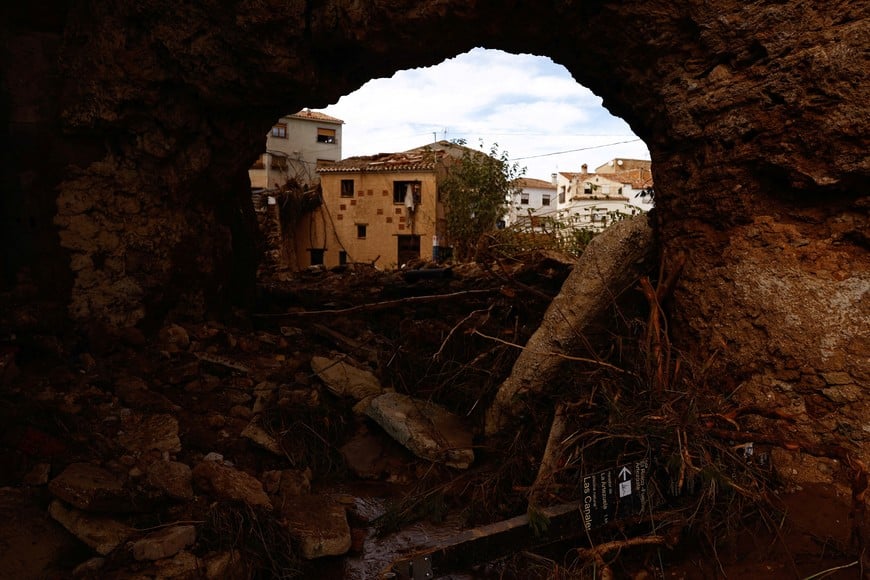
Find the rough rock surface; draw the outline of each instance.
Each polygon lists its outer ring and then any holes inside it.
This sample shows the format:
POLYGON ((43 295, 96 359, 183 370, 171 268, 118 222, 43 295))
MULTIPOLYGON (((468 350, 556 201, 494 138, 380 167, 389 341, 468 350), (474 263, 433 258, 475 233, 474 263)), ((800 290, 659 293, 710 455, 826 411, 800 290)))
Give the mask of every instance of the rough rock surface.
POLYGON ((216 461, 202 461, 192 470, 193 480, 196 487, 221 499, 241 501, 251 506, 259 506, 271 509, 272 505, 270 500, 266 494, 260 481, 244 472, 240 471, 216 461))
POLYGON ((371 372, 361 369, 338 358, 316 356, 311 359, 312 369, 333 393, 340 396, 350 397, 357 401, 363 401, 381 394, 384 390, 376 376, 371 372))
POLYGON ((288 522, 291 533, 298 541, 302 555, 307 559, 341 555, 347 552, 351 546, 351 536, 345 508, 328 497, 316 495, 303 495, 285 498, 282 508, 282 513, 288 522))
POLYGON ((124 483, 109 472, 95 465, 84 463, 76 463, 68 466, 56 477, 49 483, 49 491, 56 497, 80 509, 88 511, 102 511, 123 510, 130 507, 130 500, 129 495, 124 488, 124 483))
POLYGON ((165 528, 133 542, 132 547, 133 557, 137 560, 158 560, 171 557, 195 542, 196 538, 196 531, 193 525, 180 525, 165 528))
POLYGON ((366 411, 367 415, 380 425, 387 433, 419 457, 463 469, 468 468, 474 460, 471 432, 463 426, 459 417, 434 403, 416 399, 400 393, 391 392, 375 397, 366 411))
POLYGON ((62 502, 55 500, 49 505, 49 514, 70 532, 101 555, 106 555, 135 534, 135 530, 109 517, 93 515, 74 509, 66 507, 62 502))
POLYGON ((193 499, 194 495, 192 485, 192 472, 190 467, 184 463, 161 460, 156 460, 148 466, 145 473, 147 483, 153 487, 159 489, 171 498, 184 501, 193 499))

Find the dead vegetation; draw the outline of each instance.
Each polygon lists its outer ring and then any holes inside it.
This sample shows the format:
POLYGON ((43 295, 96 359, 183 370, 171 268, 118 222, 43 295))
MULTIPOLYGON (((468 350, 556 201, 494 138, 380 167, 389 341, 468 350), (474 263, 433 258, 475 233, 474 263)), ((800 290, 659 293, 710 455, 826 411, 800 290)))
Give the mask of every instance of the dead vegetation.
MULTIPOLYGON (((709 361, 691 361, 671 345, 667 322, 668 298, 680 271, 661 271, 658 260, 641 263, 629 257, 636 274, 607 289, 595 316, 580 318, 563 310, 574 306, 571 297, 553 300, 583 266, 548 250, 503 257, 486 265, 455 264, 433 277, 379 272, 366 265, 305 272, 294 278, 263 280, 257 316, 242 316, 233 324, 183 322, 152 345, 138 334, 110 338, 93 329, 85 340, 54 338, 45 327, 25 328, 3 353, 3 449, 10 459, 3 485, 19 485, 37 462, 54 461, 53 477, 70 461, 89 461, 119 473, 147 469, 155 454, 137 455, 116 443, 117 425, 104 419, 121 405, 135 415, 161 413, 179 417, 181 449, 172 459, 193 466, 211 451, 233 459, 238 469, 265 481, 270 473, 310 470, 310 491, 321 494, 359 484, 390 487, 392 501, 374 517, 356 515, 351 521, 354 533, 365 535, 372 527, 387 535, 418 522, 443 522, 449 515, 458 527, 471 528, 526 514, 532 535, 502 554, 462 564, 481 576, 529 578, 611 578, 689 568, 702 576, 725 575, 745 547, 747 535, 761 538, 786 575, 861 567, 866 535, 867 470, 842 447, 810 445, 788 434, 793 417, 759 406, 738 406, 720 391, 709 361), (382 433, 346 399, 325 388, 310 363, 313 354, 334 354, 374 373, 385 387, 446 407, 475 429, 473 466, 462 472, 391 448, 382 433), (769 450, 775 446, 839 460, 852 486, 851 541, 812 531, 825 556, 808 563, 804 551, 791 551, 795 535, 769 450), (645 504, 585 530, 580 517, 554 539, 547 509, 583 500, 584 477, 642 460, 650 466, 645 504), (354 465, 343 446, 359 438, 375 440, 380 454, 367 474, 354 465), (241 435, 254 421, 276 443, 279 453, 269 452, 241 435), (511 419, 486 432, 488 412, 499 399, 511 419), (523 389, 498 399, 510 378, 524 377, 523 389), (148 388, 121 388, 127 378, 148 376, 148 388)), ((175 521, 199 522, 196 557, 212 553, 238 554, 245 564, 244 577, 280 578, 320 576, 319 564, 299 561, 297 545, 281 512, 213 496, 210 490, 198 488, 195 502, 153 503, 151 513, 132 517, 140 528, 175 521)), ((128 566, 130 561, 115 555, 107 565, 128 566)), ((269 490, 276 505, 288 498, 269 490)))

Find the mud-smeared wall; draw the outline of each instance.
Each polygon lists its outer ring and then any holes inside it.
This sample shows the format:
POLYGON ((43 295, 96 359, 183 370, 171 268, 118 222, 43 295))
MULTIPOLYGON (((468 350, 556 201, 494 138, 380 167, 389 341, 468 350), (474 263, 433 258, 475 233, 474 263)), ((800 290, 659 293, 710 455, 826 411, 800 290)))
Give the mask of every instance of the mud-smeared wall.
POLYGON ((236 3, 147 1, 71 2, 10 10, 4 30, 2 104, 4 125, 2 262, 6 287, 27 276, 43 294, 62 301, 73 318, 129 326, 179 310, 194 312, 243 298, 253 284, 255 227, 244 172, 263 144, 263 135, 279 113, 329 104, 368 80, 407 67, 429 65, 476 46, 547 55, 567 67, 578 81, 604 97, 605 107, 626 119, 652 150, 657 191, 656 224, 668 264, 684 255, 687 263, 673 302, 673 330, 681 346, 698 361, 711 361, 717 386, 747 400, 764 401, 802 415, 801 428, 816 437, 835 437, 867 452, 870 327, 868 233, 870 86, 868 72, 870 8, 865 1, 783 2, 561 1, 556 3, 377 0, 370 2, 245 1, 236 3))

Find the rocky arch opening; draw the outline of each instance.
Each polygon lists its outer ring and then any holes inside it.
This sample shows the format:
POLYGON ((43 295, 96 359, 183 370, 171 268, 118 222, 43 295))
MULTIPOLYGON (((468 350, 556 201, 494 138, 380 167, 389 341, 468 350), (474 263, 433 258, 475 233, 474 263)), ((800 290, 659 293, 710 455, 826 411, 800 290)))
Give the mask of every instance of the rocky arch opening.
MULTIPOLYGON (((810 1, 743 3, 723 0, 682 7, 669 2, 563 2, 545 9, 530 3, 409 2, 244 4, 229 11, 204 2, 184 5, 158 0, 147 4, 56 2, 48 20, 29 7, 14 8, 4 26, 2 109, 4 128, 4 229, 3 266, 17 275, 25 264, 42 292, 56 299, 61 317, 127 327, 180 311, 201 315, 204 306, 241 300, 253 283, 252 219, 243 173, 262 149, 262 137, 280 114, 306 106, 323 107, 367 81, 408 67, 430 65, 478 45, 548 56, 565 65, 579 83, 590 88, 648 144, 654 162, 658 210, 655 219, 667 270, 682 255, 687 263, 675 292, 673 330, 677 343, 699 361, 712 361, 727 388, 748 405, 759 401, 799 418, 785 430, 799 439, 841 445, 867 462, 868 317, 867 189, 870 184, 867 111, 866 30, 870 8, 858 1, 833 2, 821 7, 810 1), (11 241, 20 235, 35 249, 22 261, 11 241), (51 151, 48 171, 43 153, 51 151)), ((36 301, 13 274, 5 282, 29 304, 36 301)), ((36 323, 51 325, 41 309, 34 309, 36 323)))

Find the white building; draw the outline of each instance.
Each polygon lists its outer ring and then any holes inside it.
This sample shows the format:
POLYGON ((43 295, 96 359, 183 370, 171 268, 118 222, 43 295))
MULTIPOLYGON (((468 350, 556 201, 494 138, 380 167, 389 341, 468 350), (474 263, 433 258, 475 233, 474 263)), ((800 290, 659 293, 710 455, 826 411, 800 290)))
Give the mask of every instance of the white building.
POLYGON ((544 218, 556 219, 558 215, 557 200, 557 185, 552 181, 548 181, 532 178, 518 178, 514 184, 521 189, 510 201, 505 224, 509 226, 515 225, 533 227, 538 227, 538 221, 544 218))
POLYGON ((649 161, 615 159, 597 169, 595 173, 589 173, 587 165, 583 164, 579 173, 564 173, 555 174, 557 190, 557 206, 561 223, 570 227, 600 231, 615 221, 651 209, 653 200, 650 195, 643 196, 639 195, 652 189, 652 180, 649 161))
POLYGON ((266 136, 266 150, 248 171, 252 189, 275 189, 294 179, 301 184, 310 184, 316 182, 319 178, 315 170, 318 164, 333 163, 341 159, 342 130, 343 121, 322 113, 305 109, 295 114, 281 117, 266 136))

